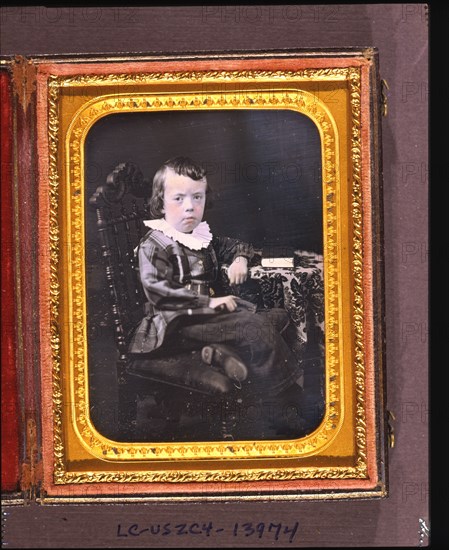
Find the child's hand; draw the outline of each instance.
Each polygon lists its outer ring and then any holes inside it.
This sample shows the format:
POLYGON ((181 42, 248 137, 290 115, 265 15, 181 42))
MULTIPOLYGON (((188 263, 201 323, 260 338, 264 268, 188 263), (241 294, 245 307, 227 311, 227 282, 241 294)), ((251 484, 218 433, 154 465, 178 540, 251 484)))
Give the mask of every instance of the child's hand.
POLYGON ((226 310, 230 312, 234 312, 237 307, 236 301, 234 296, 230 295, 224 297, 210 298, 209 307, 216 310, 226 310))
POLYGON ((248 271, 248 259, 242 256, 237 256, 229 267, 227 272, 229 279, 231 285, 236 284, 241 284, 247 279, 248 271))

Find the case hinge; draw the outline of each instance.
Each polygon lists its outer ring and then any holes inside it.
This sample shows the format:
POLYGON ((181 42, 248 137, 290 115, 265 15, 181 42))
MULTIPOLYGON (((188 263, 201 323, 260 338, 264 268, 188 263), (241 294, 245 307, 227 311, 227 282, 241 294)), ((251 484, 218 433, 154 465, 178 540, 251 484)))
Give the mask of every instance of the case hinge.
POLYGON ((388 445, 390 448, 394 448, 395 444, 395 433, 394 428, 392 424, 393 421, 395 421, 395 417, 393 413, 389 410, 387 412, 387 419, 388 441, 388 445))
POLYGON ((381 79, 381 112, 383 117, 387 116, 388 112, 388 97, 386 91, 390 90, 389 89, 389 85, 385 79, 381 79))
POLYGON ((13 90, 24 113, 26 113, 31 103, 32 96, 36 90, 36 68, 30 59, 26 59, 24 56, 16 55, 11 66, 13 90))
POLYGON ((21 486, 22 491, 27 492, 31 500, 35 500, 37 487, 42 477, 42 462, 37 460, 38 456, 36 423, 34 419, 28 418, 26 425, 27 444, 29 449, 27 459, 22 465, 21 486))

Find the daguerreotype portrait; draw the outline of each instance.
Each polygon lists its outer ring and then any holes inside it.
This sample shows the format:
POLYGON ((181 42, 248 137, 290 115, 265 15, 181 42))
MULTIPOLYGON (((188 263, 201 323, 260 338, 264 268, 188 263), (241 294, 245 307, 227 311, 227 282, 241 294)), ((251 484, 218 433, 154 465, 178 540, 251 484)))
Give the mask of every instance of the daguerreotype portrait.
POLYGON ((118 114, 103 117, 91 127, 85 142, 86 197, 87 299, 91 418, 100 433, 117 440, 170 442, 185 441, 296 439, 314 431, 324 414, 324 311, 321 154, 319 130, 306 115, 286 109, 210 110, 118 114), (129 357, 128 368, 136 379, 132 390, 129 380, 120 387, 118 396, 111 392, 116 372, 105 367, 117 361, 117 348, 129 357), (127 328, 128 317, 134 314, 135 327, 127 328), (115 309, 111 309, 111 290, 115 309))
POLYGON ((50 303, 42 334, 44 426, 44 485, 49 496, 126 494, 152 497, 167 494, 284 495, 384 496, 383 420, 380 184, 377 144, 379 106, 376 51, 356 51, 184 57, 42 61, 38 67, 40 168, 41 241, 51 252, 41 272, 41 297, 50 303))

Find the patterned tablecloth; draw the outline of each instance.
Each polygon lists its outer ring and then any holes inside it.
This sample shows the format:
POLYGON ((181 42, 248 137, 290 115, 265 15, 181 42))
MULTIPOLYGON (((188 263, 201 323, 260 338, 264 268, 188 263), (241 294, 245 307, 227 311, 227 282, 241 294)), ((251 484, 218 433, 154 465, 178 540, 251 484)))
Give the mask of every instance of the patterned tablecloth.
POLYGON ((224 291, 241 297, 258 305, 259 309, 267 309, 275 307, 285 308, 289 313, 296 328, 296 333, 300 344, 313 343, 323 346, 324 338, 324 297, 323 256, 315 253, 303 251, 296 251, 294 258, 294 267, 290 268, 280 267, 264 267, 260 265, 250 267, 250 278, 243 284, 235 287, 230 285, 226 275, 224 279, 224 291))

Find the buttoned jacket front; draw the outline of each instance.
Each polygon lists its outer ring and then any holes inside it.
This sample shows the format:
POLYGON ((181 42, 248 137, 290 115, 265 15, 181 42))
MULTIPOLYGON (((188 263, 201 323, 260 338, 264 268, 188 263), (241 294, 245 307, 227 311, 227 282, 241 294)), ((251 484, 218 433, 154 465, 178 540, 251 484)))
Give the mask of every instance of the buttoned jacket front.
POLYGON ((238 240, 227 237, 214 237, 206 247, 199 250, 194 250, 165 235, 162 231, 151 229, 138 245, 137 253, 140 278, 146 298, 145 315, 132 336, 129 348, 130 353, 148 353, 160 347, 163 343, 170 325, 179 317, 189 315, 201 315, 208 316, 219 314, 209 306, 210 296, 217 292, 219 268, 224 264, 230 265, 239 255, 250 260, 254 254, 251 246, 238 240))

